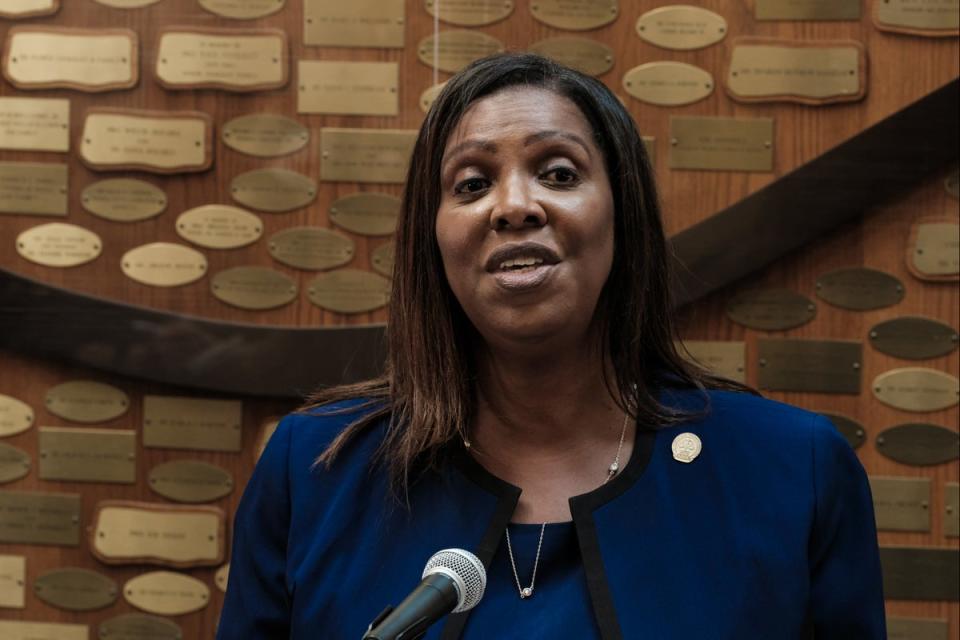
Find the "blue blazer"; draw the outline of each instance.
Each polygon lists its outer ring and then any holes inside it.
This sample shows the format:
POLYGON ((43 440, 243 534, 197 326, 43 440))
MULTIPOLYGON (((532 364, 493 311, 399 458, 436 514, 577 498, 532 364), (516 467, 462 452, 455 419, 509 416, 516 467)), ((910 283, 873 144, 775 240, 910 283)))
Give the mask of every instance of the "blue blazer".
MULTIPOLYGON (((543 637, 664 640, 746 640, 763 639, 869 640, 886 638, 880 565, 871 496, 864 470, 845 440, 824 417, 747 393, 678 391, 663 392, 666 404, 704 414, 680 425, 656 430, 639 428, 631 458, 618 476, 598 489, 570 499, 579 577, 549 605, 560 628, 539 634, 536 626, 525 626, 524 604, 498 612, 496 589, 513 589, 510 602, 519 602, 512 583, 492 585, 476 610, 446 617, 429 630, 426 639, 543 637), (674 437, 688 431, 702 440, 702 453, 690 464, 675 461, 670 447, 674 437)), ((397 604, 418 583, 425 561, 440 548, 459 547, 474 551, 486 565, 503 552, 504 533, 521 491, 491 475, 460 447, 453 447, 439 470, 428 473, 411 488, 409 510, 392 499, 385 472, 369 463, 384 434, 383 421, 352 440, 331 468, 314 467, 314 459, 357 414, 320 412, 286 417, 278 427, 247 485, 235 518, 230 578, 217 636, 218 640, 360 639, 369 622, 388 604, 397 604)))

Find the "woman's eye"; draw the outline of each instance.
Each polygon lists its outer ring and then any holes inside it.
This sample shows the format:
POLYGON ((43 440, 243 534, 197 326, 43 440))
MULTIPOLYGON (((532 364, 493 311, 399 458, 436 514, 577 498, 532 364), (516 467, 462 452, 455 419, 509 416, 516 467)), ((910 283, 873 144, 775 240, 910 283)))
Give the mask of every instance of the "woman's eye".
POLYGON ((557 184, 566 185, 574 185, 579 179, 579 177, 575 171, 566 167, 558 167, 548 170, 543 176, 549 181, 557 184))
POLYGON ((479 178, 470 178, 460 182, 455 186, 454 191, 457 194, 474 194, 479 192, 486 188, 487 184, 485 179, 479 178))

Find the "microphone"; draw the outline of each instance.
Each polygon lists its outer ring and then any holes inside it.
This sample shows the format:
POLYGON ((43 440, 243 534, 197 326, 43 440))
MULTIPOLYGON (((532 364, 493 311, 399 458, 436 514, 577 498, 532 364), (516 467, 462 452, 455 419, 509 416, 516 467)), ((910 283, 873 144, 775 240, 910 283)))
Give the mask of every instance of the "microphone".
POLYGON ((431 624, 450 612, 456 613, 472 609, 482 598, 486 582, 485 567, 475 555, 463 549, 452 548, 440 550, 429 559, 424 569, 421 583, 395 608, 389 605, 369 626, 362 640, 413 640, 421 636, 431 624))

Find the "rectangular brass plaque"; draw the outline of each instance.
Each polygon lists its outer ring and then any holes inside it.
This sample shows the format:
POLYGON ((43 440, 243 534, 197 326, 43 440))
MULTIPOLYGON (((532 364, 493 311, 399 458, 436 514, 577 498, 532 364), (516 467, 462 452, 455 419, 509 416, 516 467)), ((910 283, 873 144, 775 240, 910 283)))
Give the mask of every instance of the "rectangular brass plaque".
POLYGON ((14 19, 54 13, 59 9, 60 0, 6 0, 0 4, 0 17, 14 19))
POLYGON ((801 20, 805 21, 826 20, 859 20, 861 15, 861 0, 755 0, 755 16, 757 20, 801 20))
POLYGON ((144 422, 143 431, 143 444, 147 447, 237 452, 241 450, 242 402, 237 400, 226 400, 146 395, 143 401, 144 422))
MULTIPOLYGON (((745 343, 741 341, 708 341, 684 340, 683 344, 693 361, 709 370, 715 374, 736 381, 745 382, 745 358, 746 352, 745 343)), ((686 355, 681 347, 680 354, 686 355)))
POLYGON ((960 27, 960 2, 956 0, 884 0, 874 3, 876 24, 880 28, 928 35, 951 34, 956 35, 960 27))
POLYGON ((356 47, 403 48, 405 20, 404 13, 404 0, 352 0, 345 2, 341 0, 304 0, 304 45, 356 47))
POLYGON ((414 130, 321 128, 321 180, 335 181, 403 184, 406 179, 406 172, 417 134, 414 130))
POLYGON ((759 359, 758 376, 759 388, 786 391, 858 394, 861 388, 862 344, 857 341, 843 341, 788 339, 759 339, 758 343, 759 359))
POLYGON ((89 625, 80 624, 33 622, 6 620, 0 620, 0 638, 7 640, 89 640, 89 625))
POLYGON ((888 640, 949 640, 949 629, 948 620, 942 619, 911 618, 888 616, 886 620, 888 640))
POLYGON ((0 555, 0 608, 16 608, 21 609, 25 608, 26 560, 25 556, 13 555, 0 555))
POLYGON ((369 115, 398 115, 398 88, 399 78, 398 63, 392 62, 301 61, 298 66, 298 113, 315 113, 369 115))
POLYGON ((80 539, 80 495, 13 491, 0 491, 0 542, 12 543, 78 546, 80 539))
POLYGON ((0 162, 0 213, 27 215, 67 216, 68 172, 67 164, 15 162, 0 162))
POLYGON ((960 600, 960 550, 951 548, 933 547, 881 546, 880 555, 883 574, 883 585, 884 597, 889 600, 931 600, 956 601, 960 600))
POLYGON ((69 146, 70 100, 62 99, 2 97, 0 101, 0 149, 68 152, 69 146))
POLYGON ((877 528, 881 530, 896 531, 912 531, 929 532, 931 527, 930 507, 931 501, 931 482, 929 478, 885 477, 871 476, 869 480, 873 499, 877 528))
POLYGON ((718 117, 672 116, 670 120, 670 153, 669 166, 674 169, 696 169, 742 171, 773 171, 773 118, 736 118, 718 117))
POLYGON ((131 484, 136 482, 136 442, 135 431, 131 430, 66 427, 40 427, 38 439, 39 457, 39 478, 46 480, 64 480, 94 482, 126 483, 131 484))
POLYGON ((945 486, 944 532, 947 537, 960 537, 960 483, 954 482, 947 482, 945 486))

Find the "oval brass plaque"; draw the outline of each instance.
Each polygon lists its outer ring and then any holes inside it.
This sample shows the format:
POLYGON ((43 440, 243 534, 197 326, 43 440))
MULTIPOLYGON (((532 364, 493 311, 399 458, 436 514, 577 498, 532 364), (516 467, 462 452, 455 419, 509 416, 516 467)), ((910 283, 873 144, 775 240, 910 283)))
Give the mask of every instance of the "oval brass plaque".
POLYGON ((491 24, 506 18, 514 11, 514 0, 423 0, 426 12, 444 22, 460 26, 481 26, 491 24), (436 10, 439 4, 439 16, 436 10))
POLYGON ((290 303, 297 298, 298 290, 296 282, 285 274, 269 267, 251 266, 240 266, 221 271, 212 278, 211 287, 213 295, 218 299, 226 303, 242 309, 257 310, 273 309, 290 303))
POLYGON ((502 42, 491 36, 479 31, 451 30, 440 32, 422 39, 417 47, 418 57, 423 63, 439 70, 454 73, 458 71, 475 60, 505 50, 502 42), (440 42, 435 42, 438 37, 440 42))
POLYGON ((50 413, 70 421, 84 423, 96 423, 109 421, 125 414, 130 406, 129 398, 123 391, 109 384, 86 380, 74 380, 57 385, 46 391, 45 406, 50 413))
POLYGON ((920 423, 909 423, 895 426, 880 433, 876 439, 877 449, 885 456, 903 464, 918 466, 928 466, 949 462, 960 457, 960 434, 942 426, 920 423))
POLYGON ((175 227, 177 232, 182 238, 202 247, 214 249, 231 249, 245 246, 257 241, 263 233, 263 225, 259 217, 254 214, 238 208, 227 205, 214 204, 197 207, 181 214, 177 219, 175 227))
POLYGON ((238 202, 257 210, 271 212, 286 212, 301 208, 312 202, 317 194, 317 185, 312 179, 299 173, 284 169, 269 168, 254 170, 235 177, 231 183, 231 195, 238 202))
POLYGON ((117 222, 133 222, 149 219, 162 213, 167 207, 167 196, 163 190, 143 180, 126 178, 101 180, 86 187, 81 196, 81 202, 84 209, 98 217, 117 222))
POLYGON ((229 562, 216 571, 214 578, 214 582, 218 589, 225 593, 228 586, 230 564, 229 562))
POLYGON ((117 584, 107 576, 94 571, 78 568, 63 568, 50 571, 38 577, 34 584, 34 592, 38 598, 53 606, 70 611, 89 611, 104 608, 114 603, 118 597, 117 584))
POLYGON ((395 246, 392 242, 381 246, 373 250, 371 254, 371 265, 374 271, 389 278, 392 276, 395 258, 395 246))
POLYGON ((155 466, 149 473, 148 480, 150 488, 157 493, 174 501, 188 503, 201 503, 214 501, 231 493, 234 485, 230 473, 222 468, 205 462, 190 460, 177 460, 155 466))
POLYGON ((915 242, 911 254, 911 262, 915 272, 923 276, 945 277, 956 276, 960 271, 960 227, 960 223, 943 221, 922 223, 917 224, 913 232, 915 236, 915 242))
POLYGON ((380 193, 360 193, 343 197, 332 203, 330 207, 330 218, 332 222, 343 228, 358 234, 368 236, 380 236, 392 234, 395 230, 401 205, 401 199, 390 194, 380 193))
POLYGON ((816 306, 811 300, 796 292, 785 289, 747 290, 736 295, 727 303, 726 314, 731 320, 746 327, 764 330, 784 330, 800 326, 811 321, 816 316, 816 306))
POLYGON ((258 157, 275 157, 291 154, 305 147, 310 137, 309 130, 298 122, 285 116, 274 114, 250 114, 232 119, 223 125, 222 140, 229 147, 239 152, 258 157))
POLYGON ((672 106, 690 104, 706 98, 714 91, 714 81, 712 75, 707 71, 686 63, 663 61, 642 64, 628 71, 623 78, 623 86, 630 95, 646 103, 664 106, 672 106))
POLYGON ((271 255, 281 263, 297 268, 308 270, 325 270, 342 265, 353 259, 355 253, 354 240, 344 235, 321 227, 294 227, 279 231, 270 237, 268 249, 271 255))
POLYGON ((955 169, 945 180, 944 184, 946 192, 954 198, 956 199, 960 199, 960 170, 955 169))
POLYGON ((446 83, 445 81, 441 83, 438 83, 428 88, 422 92, 418 103, 421 109, 424 113, 428 112, 433 103, 439 95, 446 83))
POLYGON ((829 419, 840 433, 842 434, 853 449, 857 449, 864 443, 866 436, 866 432, 862 425, 851 418, 839 414, 823 413, 821 414, 829 419))
POLYGON ((889 371, 879 375, 874 380, 872 386, 874 394, 881 402, 906 411, 925 412, 942 410, 956 405, 960 399, 960 380, 946 372, 920 367, 907 367, 889 371))
POLYGON ((211 13, 227 18, 249 20, 264 17, 278 12, 285 6, 286 0, 199 0, 200 6, 211 13))
POLYGON ((11 1, 9 0, 0 4, 0 18, 11 19, 21 19, 31 17, 53 14, 60 10, 60 0, 21 0, 11 1))
POLYGON ((203 277, 207 269, 207 261, 203 254, 186 246, 168 242, 154 242, 126 251, 121 260, 122 271, 130 278, 145 285, 166 287, 179 286, 191 283, 203 277))
POLYGON ((884 272, 866 268, 847 268, 834 271, 819 277, 816 283, 816 293, 818 297, 835 306, 846 309, 860 311, 878 309, 899 303, 904 298, 904 287, 897 278, 884 272))
POLYGON ((390 281, 382 276, 358 269, 343 269, 322 274, 308 284, 308 296, 311 302, 324 309, 340 313, 359 313, 373 311, 386 305, 389 299, 390 281))
POLYGON ((203 609, 209 603, 210 595, 208 587, 201 581, 188 575, 166 571, 155 571, 132 578, 124 586, 124 597, 129 604, 149 613, 161 615, 180 615, 203 609))
POLYGON ((598 28, 612 22, 619 16, 618 0, 531 0, 530 8, 532 16, 537 20, 555 28, 569 30, 589 30, 598 28))
POLYGON ((15 435, 24 432, 32 426, 34 419, 34 412, 31 407, 18 399, 4 394, 0 394, 0 437, 5 437, 15 435))
POLYGON ((933 358, 949 354, 958 347, 958 333, 951 327, 935 320, 921 317, 899 317, 877 324, 870 330, 869 337, 875 348, 883 353, 905 359, 920 359, 933 358))
POLYGON ((16 245, 18 253, 27 260, 47 267, 71 267, 81 265, 91 261, 98 257, 102 251, 102 242, 98 235, 88 229, 67 223, 48 223, 32 227, 19 234, 16 245))
POLYGON ((31 465, 31 460, 28 453, 18 448, 4 443, 0 443, 0 483, 10 482, 21 478, 25 476, 29 473, 31 465))
POLYGON ((171 620, 145 614, 135 613, 126 613, 100 623, 97 636, 102 640, 183 640, 183 633, 179 626, 171 620))
POLYGON ((614 64, 614 53, 612 49, 602 42, 588 38, 576 36, 559 36, 538 41, 529 46, 529 50, 540 55, 554 60, 589 75, 598 76, 610 70, 614 64))
POLYGON ((674 50, 689 50, 703 48, 723 40, 727 33, 727 22, 722 16, 703 8, 687 5, 674 5, 660 7, 647 12, 639 17, 636 24, 636 30, 640 38, 662 48, 674 50))
POLYGON ((127 9, 142 8, 159 2, 161 0, 95 0, 96 3, 114 8, 127 9))

